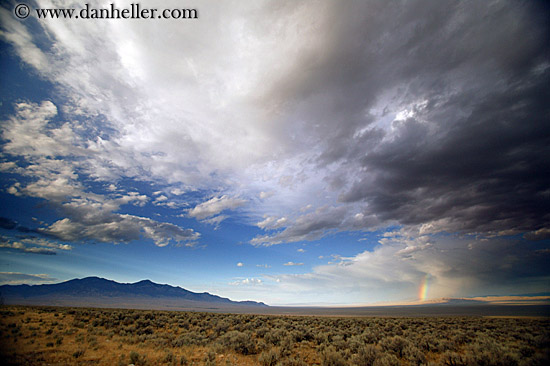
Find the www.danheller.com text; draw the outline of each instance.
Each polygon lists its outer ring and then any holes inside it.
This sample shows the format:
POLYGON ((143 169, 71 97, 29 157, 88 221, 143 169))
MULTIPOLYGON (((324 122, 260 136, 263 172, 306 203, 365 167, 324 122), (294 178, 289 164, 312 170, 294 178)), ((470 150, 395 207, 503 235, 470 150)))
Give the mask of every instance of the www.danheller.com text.
POLYGON ((95 8, 86 3, 82 9, 63 9, 59 8, 55 9, 36 9, 37 16, 40 18, 58 18, 81 19, 194 19, 198 18, 198 9, 167 9, 147 8, 143 7, 138 3, 132 3, 129 7, 123 8, 118 7, 112 2, 108 6, 101 8, 95 8))

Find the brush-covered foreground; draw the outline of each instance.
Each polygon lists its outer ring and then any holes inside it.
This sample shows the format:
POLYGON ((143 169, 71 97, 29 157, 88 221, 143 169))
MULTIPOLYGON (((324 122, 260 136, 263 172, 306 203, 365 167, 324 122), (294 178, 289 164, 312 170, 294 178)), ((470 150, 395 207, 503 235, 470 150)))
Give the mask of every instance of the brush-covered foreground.
POLYGON ((0 309, 0 357, 5 364, 22 365, 202 365, 247 365, 280 366, 322 365, 327 366, 362 365, 388 366, 393 365, 550 365, 549 348, 550 319, 458 317, 400 318, 335 318, 302 316, 296 317, 280 316, 132 310, 6 306, 0 309))

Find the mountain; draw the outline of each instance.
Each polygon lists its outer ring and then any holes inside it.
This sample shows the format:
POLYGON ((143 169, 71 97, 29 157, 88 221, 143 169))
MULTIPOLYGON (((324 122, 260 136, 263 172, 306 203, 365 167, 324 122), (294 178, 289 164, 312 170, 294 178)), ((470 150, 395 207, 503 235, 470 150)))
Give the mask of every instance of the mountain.
POLYGON ((161 309, 178 309, 219 310, 246 307, 268 307, 264 303, 249 301, 233 301, 229 299, 207 293, 195 293, 179 287, 155 283, 149 280, 144 280, 134 283, 119 283, 114 281, 96 277, 89 277, 81 279, 75 279, 56 284, 34 285, 6 285, 0 286, 0 293, 4 304, 36 305, 81 306, 161 309))
POLYGON ((489 302, 474 299, 460 298, 443 298, 438 300, 438 301, 433 303, 433 305, 446 306, 451 306, 472 305, 487 305, 488 303, 489 302))

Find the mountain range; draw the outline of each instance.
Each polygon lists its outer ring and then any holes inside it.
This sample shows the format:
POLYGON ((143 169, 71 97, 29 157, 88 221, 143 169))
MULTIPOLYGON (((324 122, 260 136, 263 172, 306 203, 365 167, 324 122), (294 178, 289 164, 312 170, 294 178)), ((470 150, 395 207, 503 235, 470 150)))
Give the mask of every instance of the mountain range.
POLYGON ((335 316, 470 316, 550 316, 550 308, 548 296, 525 297, 514 302, 492 302, 475 299, 462 299, 450 298, 426 301, 422 303, 407 305, 364 306, 354 307, 329 307, 289 306, 285 307, 269 306, 261 302, 247 301, 235 301, 205 292, 201 293, 192 292, 180 287, 155 283, 149 280, 144 280, 134 283, 121 283, 111 280, 95 277, 79 278, 56 284, 32 285, 0 285, 0 304, 11 305, 40 305, 51 306, 111 308, 161 310, 196 311, 271 314, 335 316))
POLYGON ((152 308, 158 309, 207 310, 216 310, 258 307, 268 307, 264 303, 251 301, 235 301, 205 292, 201 293, 195 293, 179 287, 155 283, 149 280, 144 280, 134 283, 122 283, 97 277, 88 277, 81 279, 75 279, 56 284, 30 285, 6 285, 0 286, 0 294, 3 304, 35 305, 72 306, 152 308))

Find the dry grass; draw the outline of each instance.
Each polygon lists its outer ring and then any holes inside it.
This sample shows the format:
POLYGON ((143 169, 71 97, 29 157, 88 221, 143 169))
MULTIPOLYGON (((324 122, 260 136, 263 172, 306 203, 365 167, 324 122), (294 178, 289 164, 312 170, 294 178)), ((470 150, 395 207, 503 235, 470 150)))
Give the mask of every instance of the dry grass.
POLYGON ((265 366, 344 365, 511 365, 524 366, 549 364, 549 319, 458 317, 424 318, 337 318, 303 317, 131 310, 8 306, 0 308, 0 356, 7 364, 20 365, 163 365, 260 365, 265 366))

